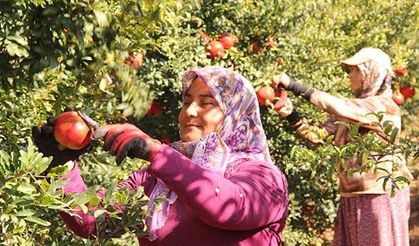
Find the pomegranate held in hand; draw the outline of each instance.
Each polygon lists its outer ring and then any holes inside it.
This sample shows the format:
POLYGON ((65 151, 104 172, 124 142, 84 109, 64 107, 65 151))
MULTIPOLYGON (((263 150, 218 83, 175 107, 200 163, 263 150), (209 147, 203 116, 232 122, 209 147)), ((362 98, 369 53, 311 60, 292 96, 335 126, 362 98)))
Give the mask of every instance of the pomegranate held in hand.
POLYGON ((275 97, 275 94, 274 89, 269 86, 265 86, 260 88, 259 88, 256 93, 257 95, 258 101, 260 105, 266 106, 268 103, 273 101, 275 97))
POLYGON ((75 150, 78 150, 87 147, 91 143, 92 139, 92 131, 83 119, 79 116, 77 112, 72 111, 70 112, 65 112, 56 117, 54 128, 54 136, 58 143, 64 147, 75 150))

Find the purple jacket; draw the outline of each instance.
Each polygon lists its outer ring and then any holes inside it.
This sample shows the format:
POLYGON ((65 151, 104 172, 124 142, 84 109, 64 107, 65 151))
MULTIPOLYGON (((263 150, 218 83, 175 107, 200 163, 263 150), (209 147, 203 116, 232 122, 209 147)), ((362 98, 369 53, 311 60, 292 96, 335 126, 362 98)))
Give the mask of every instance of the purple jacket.
MULTIPOLYGON (((283 173, 274 165, 260 161, 247 160, 234 168, 230 175, 222 175, 210 171, 195 164, 189 159, 172 148, 163 144, 159 151, 153 159, 149 168, 133 172, 128 179, 120 183, 119 187, 127 186, 134 190, 139 186, 144 186, 146 194, 150 194, 156 182, 156 177, 164 181, 168 187, 178 195, 176 202, 171 206, 166 223, 157 233, 156 241, 150 241, 146 238, 139 238, 140 246, 155 245, 281 245, 281 233, 285 226, 288 210, 287 182, 283 173)), ((83 222, 64 213, 61 214, 64 221, 73 232, 82 237, 86 237, 95 232, 95 219, 91 216, 84 214, 79 209, 78 214, 82 216, 83 222)), ((69 179, 64 188, 65 195, 73 192, 80 193, 87 189, 77 167, 63 177, 69 179)))

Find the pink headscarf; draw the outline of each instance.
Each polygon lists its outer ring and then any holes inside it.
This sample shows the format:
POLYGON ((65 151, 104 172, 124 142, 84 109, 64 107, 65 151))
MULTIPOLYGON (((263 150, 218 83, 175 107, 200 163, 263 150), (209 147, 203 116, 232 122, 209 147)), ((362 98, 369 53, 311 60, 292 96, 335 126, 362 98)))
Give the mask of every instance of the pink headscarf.
MULTIPOLYGON (((241 75, 229 69, 218 67, 207 67, 188 71, 182 76, 182 98, 196 77, 200 77, 209 88, 210 93, 216 99, 224 113, 225 117, 219 132, 214 132, 194 142, 186 142, 178 141, 171 145, 176 149, 188 157, 196 164, 213 171, 224 175, 228 164, 232 163, 241 159, 262 160, 271 163, 271 160, 265 134, 262 126, 256 94, 253 87, 248 80, 241 75)), ((157 209, 150 203, 149 205, 152 211, 151 216, 147 221, 150 240, 156 240, 156 231, 163 227, 167 219, 170 207, 176 200, 177 196, 174 192, 170 191, 162 180, 157 179, 157 183, 150 196, 151 201, 161 196, 169 200, 162 203, 162 209, 157 209)))

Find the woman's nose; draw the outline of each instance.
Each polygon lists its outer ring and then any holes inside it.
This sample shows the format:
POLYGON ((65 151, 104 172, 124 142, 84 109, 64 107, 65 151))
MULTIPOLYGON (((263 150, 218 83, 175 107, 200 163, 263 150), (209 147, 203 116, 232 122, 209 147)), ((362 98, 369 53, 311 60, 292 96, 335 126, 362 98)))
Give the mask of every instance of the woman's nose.
POLYGON ((196 117, 198 114, 198 107, 197 103, 194 102, 192 103, 187 107, 186 112, 189 117, 196 117))

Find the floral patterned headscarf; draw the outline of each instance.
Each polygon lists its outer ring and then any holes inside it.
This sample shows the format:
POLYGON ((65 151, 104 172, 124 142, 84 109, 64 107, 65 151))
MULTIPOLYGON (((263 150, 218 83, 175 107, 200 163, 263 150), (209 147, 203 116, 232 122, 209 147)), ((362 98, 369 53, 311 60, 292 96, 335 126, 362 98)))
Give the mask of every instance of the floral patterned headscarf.
MULTIPOLYGON (((200 69, 192 70, 185 73, 182 80, 183 97, 196 76, 200 77, 209 88, 210 93, 216 99, 225 115, 224 121, 218 133, 212 133, 213 137, 209 137, 210 140, 205 152, 205 157, 208 158, 213 154, 216 143, 216 139, 221 142, 219 144, 225 145, 230 153, 229 160, 235 156, 243 154, 248 158, 264 160, 268 162, 271 162, 264 131, 262 126, 256 94, 253 87, 248 80, 241 75, 229 69, 218 67, 208 67, 200 69)), ((219 165, 216 162, 212 165, 219 165)))
MULTIPOLYGON (((189 142, 178 141, 171 145, 176 149, 188 157, 196 164, 224 175, 228 164, 244 159, 261 160, 271 163, 266 137, 262 126, 257 98, 254 89, 248 80, 233 70, 220 67, 206 67, 187 71, 182 78, 182 97, 183 97, 196 77, 201 78, 208 87, 211 94, 217 101, 225 116, 224 120, 218 132, 213 132, 197 141, 189 142)), ((170 201, 162 203, 162 209, 156 209, 151 205, 152 214, 147 223, 149 230, 149 236, 150 240, 155 240, 157 230, 163 227, 167 219, 169 211, 170 205, 174 203, 177 197, 175 193, 169 190, 162 180, 158 179, 157 183, 149 198, 153 200, 158 197, 166 197, 170 201)))

